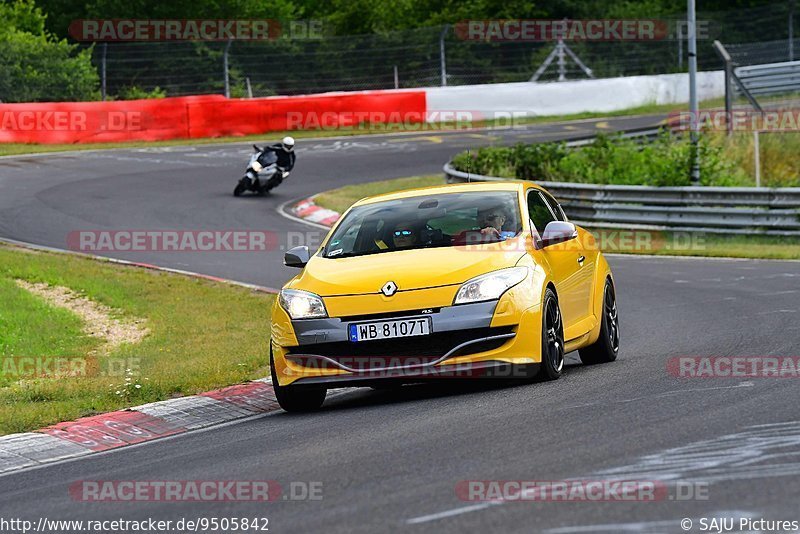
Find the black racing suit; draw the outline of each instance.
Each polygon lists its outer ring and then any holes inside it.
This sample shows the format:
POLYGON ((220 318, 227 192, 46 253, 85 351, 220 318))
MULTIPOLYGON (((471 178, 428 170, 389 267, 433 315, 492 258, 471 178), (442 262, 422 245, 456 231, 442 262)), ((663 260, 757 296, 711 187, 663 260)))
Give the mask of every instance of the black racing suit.
POLYGON ((280 143, 266 147, 266 150, 273 151, 277 157, 277 166, 286 171, 291 171, 295 165, 296 157, 295 153, 292 151, 286 151, 280 143))

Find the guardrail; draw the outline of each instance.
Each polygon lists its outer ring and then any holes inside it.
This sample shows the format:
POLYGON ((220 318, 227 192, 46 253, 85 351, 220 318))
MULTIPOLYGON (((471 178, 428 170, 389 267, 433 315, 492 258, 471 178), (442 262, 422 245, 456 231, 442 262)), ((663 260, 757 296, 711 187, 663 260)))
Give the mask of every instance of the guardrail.
MULTIPOLYGON (((685 187, 664 187, 590 184, 555 182, 536 182, 548 190, 561 202, 566 214, 578 224, 591 227, 617 227, 714 233, 789 236, 800 236, 800 188, 738 188, 693 186, 685 187)), ((448 162, 444 167, 445 179, 450 183, 480 181, 505 181, 509 179, 465 173, 457 170, 448 162)))
POLYGON ((756 95, 765 95, 795 92, 800 91, 800 61, 743 66, 733 69, 736 75, 751 94, 756 95))

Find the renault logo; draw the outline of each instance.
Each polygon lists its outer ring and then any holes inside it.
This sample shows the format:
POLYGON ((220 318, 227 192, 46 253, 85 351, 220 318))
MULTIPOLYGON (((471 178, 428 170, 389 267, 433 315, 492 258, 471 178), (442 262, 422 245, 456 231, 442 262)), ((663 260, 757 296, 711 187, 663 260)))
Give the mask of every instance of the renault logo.
POLYGON ((382 294, 388 297, 393 296, 396 292, 398 288, 396 283, 392 281, 389 281, 383 285, 380 290, 382 294))

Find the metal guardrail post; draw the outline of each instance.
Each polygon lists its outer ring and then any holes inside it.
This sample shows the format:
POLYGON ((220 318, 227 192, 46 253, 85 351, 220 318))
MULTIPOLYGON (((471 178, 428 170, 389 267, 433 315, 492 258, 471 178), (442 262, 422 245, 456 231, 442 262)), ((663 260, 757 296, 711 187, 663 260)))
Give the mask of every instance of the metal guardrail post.
POLYGON ((795 13, 795 8, 796 4, 795 0, 790 0, 789 5, 788 32, 789 57, 789 61, 794 61, 794 26, 793 21, 795 13))
POLYGON ((229 67, 229 52, 232 42, 230 38, 226 44, 224 51, 223 58, 224 82, 224 94, 226 98, 230 98, 230 90, 229 67))
POLYGON ((756 187, 761 187, 761 173, 760 156, 760 152, 759 131, 755 129, 754 134, 754 157, 755 177, 756 187))
POLYGON ((696 81, 697 77, 697 54, 696 31, 696 21, 695 0, 688 0, 687 6, 688 12, 688 36, 689 74, 689 93, 691 120, 691 129, 690 133, 692 150, 691 159, 691 180, 693 184, 699 184, 700 180, 700 166, 698 145, 699 141, 699 124, 698 117, 699 111, 697 89, 696 81))
POLYGON ((101 64, 101 95, 102 101, 105 101, 107 97, 107 51, 108 43, 104 42, 102 45, 101 64))
POLYGON ((439 44, 440 46, 440 60, 441 82, 441 87, 447 86, 446 58, 445 37, 450 27, 450 24, 445 24, 440 34, 439 44))
POLYGON ((725 99, 726 127, 728 136, 731 136, 733 132, 732 110, 732 88, 731 81, 733 74, 733 62, 730 55, 719 40, 715 40, 713 46, 722 59, 724 64, 725 88, 725 99))

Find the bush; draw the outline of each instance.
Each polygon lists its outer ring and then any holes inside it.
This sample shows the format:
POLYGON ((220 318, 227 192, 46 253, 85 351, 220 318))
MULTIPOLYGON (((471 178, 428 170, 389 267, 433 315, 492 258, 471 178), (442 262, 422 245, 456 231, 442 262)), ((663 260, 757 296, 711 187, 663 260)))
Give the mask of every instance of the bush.
MULTIPOLYGON (((621 137, 598 136, 590 145, 569 150, 563 143, 549 143, 532 145, 519 144, 513 147, 485 147, 471 153, 461 153, 452 160, 456 169, 477 174, 540 181, 554 181, 601 184, 668 186, 690 186, 691 144, 687 135, 671 135, 665 130, 656 139, 649 143, 621 137)), ((730 142, 712 135, 702 135, 699 144, 701 183, 705 185, 740 186, 752 185, 752 179, 743 171, 741 158, 733 157, 730 142)), ((795 182, 785 178, 768 183, 787 186, 795 182)), ((783 168, 782 173, 797 180, 798 175, 783 168)), ((783 142, 784 160, 792 160, 783 142)), ((773 155, 770 159, 779 159, 773 155)))
POLYGON ((120 90, 117 95, 118 99, 123 100, 153 99, 164 98, 167 96, 167 91, 157 86, 149 91, 137 86, 132 86, 130 87, 126 87, 120 90))

